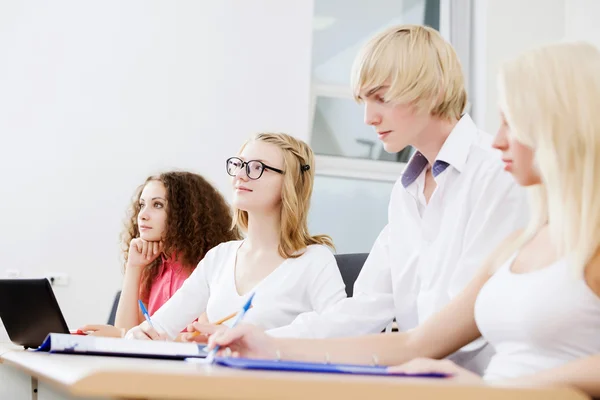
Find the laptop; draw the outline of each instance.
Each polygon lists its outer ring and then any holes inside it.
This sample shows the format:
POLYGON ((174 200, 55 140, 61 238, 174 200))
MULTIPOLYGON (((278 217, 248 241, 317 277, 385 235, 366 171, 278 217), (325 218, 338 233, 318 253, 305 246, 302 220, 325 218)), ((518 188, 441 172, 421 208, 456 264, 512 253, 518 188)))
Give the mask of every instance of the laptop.
POLYGON ((53 292, 50 282, 45 278, 40 279, 0 279, 0 317, 11 341, 26 348, 38 348, 49 333, 70 333, 67 325, 53 292))

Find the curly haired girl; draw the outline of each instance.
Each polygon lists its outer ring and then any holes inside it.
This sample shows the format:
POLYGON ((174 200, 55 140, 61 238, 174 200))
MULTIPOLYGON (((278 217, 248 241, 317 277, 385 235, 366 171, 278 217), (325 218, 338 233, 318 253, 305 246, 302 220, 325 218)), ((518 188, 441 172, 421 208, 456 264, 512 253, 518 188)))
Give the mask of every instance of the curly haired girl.
POLYGON ((123 332, 145 321, 138 307, 138 299, 142 300, 151 315, 163 305, 180 287, 193 271, 209 250, 221 243, 239 238, 238 229, 232 229, 231 209, 218 191, 200 175, 189 172, 173 171, 150 177, 136 190, 121 237, 124 260, 124 280, 115 320, 115 327, 104 325, 89 325, 80 329, 102 336, 122 336, 123 332))

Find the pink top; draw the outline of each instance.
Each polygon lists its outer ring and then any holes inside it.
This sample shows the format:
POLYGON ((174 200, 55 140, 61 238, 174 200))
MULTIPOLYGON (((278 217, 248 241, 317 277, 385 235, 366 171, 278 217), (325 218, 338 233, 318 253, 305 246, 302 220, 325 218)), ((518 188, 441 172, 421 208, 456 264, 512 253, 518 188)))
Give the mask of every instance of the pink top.
POLYGON ((165 303, 170 299, 177 290, 181 287, 185 280, 189 277, 189 273, 184 270, 180 262, 176 261, 174 257, 168 259, 162 254, 162 264, 157 275, 152 284, 148 298, 148 312, 151 316, 165 303))

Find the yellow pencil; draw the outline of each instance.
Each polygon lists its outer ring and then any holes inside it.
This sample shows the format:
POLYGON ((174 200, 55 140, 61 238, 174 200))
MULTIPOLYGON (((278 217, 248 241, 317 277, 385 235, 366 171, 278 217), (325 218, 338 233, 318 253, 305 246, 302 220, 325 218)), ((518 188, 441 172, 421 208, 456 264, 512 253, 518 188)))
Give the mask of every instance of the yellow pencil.
POLYGON ((216 325, 220 325, 237 316, 238 312, 235 312, 219 320, 214 323, 216 325))
MULTIPOLYGON (((220 325, 237 316, 238 312, 235 312, 215 322, 214 321, 214 325, 220 325)), ((198 331, 194 331, 196 332, 192 332, 189 337, 194 337, 199 335, 201 333, 198 331)))

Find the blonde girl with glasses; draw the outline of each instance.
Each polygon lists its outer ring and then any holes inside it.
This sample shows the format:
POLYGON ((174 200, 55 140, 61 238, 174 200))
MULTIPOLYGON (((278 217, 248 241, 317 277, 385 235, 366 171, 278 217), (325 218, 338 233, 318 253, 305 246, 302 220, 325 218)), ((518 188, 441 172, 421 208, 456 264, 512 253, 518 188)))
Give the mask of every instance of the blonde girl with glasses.
MULTIPOLYGON (((320 312, 346 297, 345 287, 331 249, 333 245, 331 238, 323 235, 311 235, 306 226, 314 180, 314 154, 307 144, 286 134, 274 133, 260 133, 245 143, 237 156, 229 158, 226 162, 226 171, 231 177, 233 193, 232 205, 234 213, 233 224, 246 234, 245 239, 223 243, 209 252, 177 293, 152 316, 153 329, 146 321, 130 330, 127 337, 141 339, 174 339, 187 326, 190 333, 180 336, 184 340, 202 341, 206 336, 195 336, 193 330, 211 334, 217 327, 205 324, 191 324, 197 316, 205 312, 209 323, 227 318, 240 309, 252 292, 256 294, 252 307, 245 316, 245 320, 267 330, 289 325, 301 313, 316 311, 320 312)), ((226 327, 233 318, 223 323, 226 327)))

